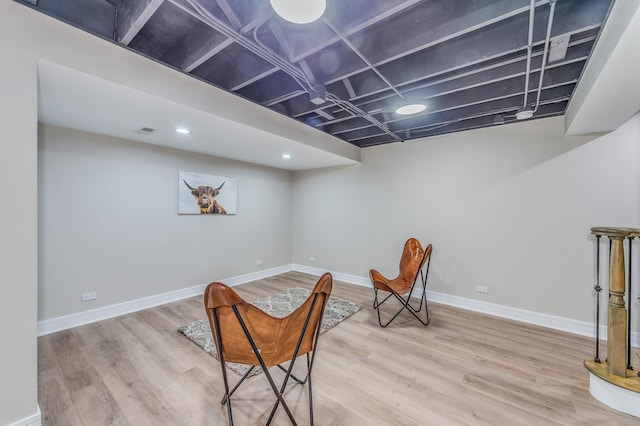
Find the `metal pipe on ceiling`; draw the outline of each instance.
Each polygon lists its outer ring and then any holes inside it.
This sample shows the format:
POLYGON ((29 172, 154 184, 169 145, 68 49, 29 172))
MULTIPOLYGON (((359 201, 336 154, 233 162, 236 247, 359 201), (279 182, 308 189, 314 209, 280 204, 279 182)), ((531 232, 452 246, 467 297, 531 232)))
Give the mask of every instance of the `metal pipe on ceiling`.
POLYGON ((528 32, 527 53, 526 68, 525 81, 525 89, 524 96, 523 109, 527 109, 528 97, 528 91, 530 75, 531 60, 533 44, 534 16, 535 18, 535 0, 530 0, 529 19, 529 28, 528 32))
POLYGON ((546 34, 543 49, 543 55, 537 91, 537 98, 534 108, 528 108, 528 97, 529 85, 531 56, 533 43, 532 44, 535 8, 535 0, 531 0, 529 24, 529 31, 527 59, 527 68, 525 77, 524 98, 524 103, 522 109, 516 114, 516 118, 520 120, 531 118, 539 108, 542 86, 549 48, 550 37, 557 0, 549 0, 550 9, 548 18, 546 34))
MULTIPOLYGON (((192 6, 201 17, 205 18, 211 27, 225 36, 233 40, 240 45, 261 58, 281 69, 297 80, 303 81, 307 81, 306 77, 303 72, 299 70, 291 64, 278 56, 268 51, 261 46, 252 42, 232 28, 227 25, 210 12, 198 2, 194 0, 186 0, 188 4, 192 6)), ((181 4, 172 1, 177 7, 181 4)), ((309 87, 303 87, 306 91, 309 87)))
POLYGON ((404 99, 404 97, 386 77, 357 49, 346 37, 341 34, 337 28, 326 18, 324 18, 324 22, 359 58, 375 73, 381 78, 388 87, 392 90, 402 99, 404 99))
MULTIPOLYGON (((214 29, 229 38, 256 55, 280 69, 296 80, 304 90, 311 94, 316 89, 317 83, 309 82, 306 75, 294 65, 259 44, 248 39, 233 28, 230 27, 211 13, 196 0, 186 0, 189 5, 194 9, 196 14, 214 29)), ((338 97, 327 92, 326 99, 350 114, 355 117, 362 117, 391 137, 397 141, 404 141, 386 126, 374 117, 350 102, 338 98, 338 97)), ((186 8, 176 0, 170 0, 172 4, 190 13, 191 11, 186 8)))
POLYGON ((550 8, 547 28, 545 40, 544 50, 541 68, 540 73, 539 80, 536 103, 533 113, 537 112, 540 103, 540 99, 543 82, 543 80, 547 62, 547 58, 549 50, 550 37, 552 28, 557 0, 549 0, 550 8))

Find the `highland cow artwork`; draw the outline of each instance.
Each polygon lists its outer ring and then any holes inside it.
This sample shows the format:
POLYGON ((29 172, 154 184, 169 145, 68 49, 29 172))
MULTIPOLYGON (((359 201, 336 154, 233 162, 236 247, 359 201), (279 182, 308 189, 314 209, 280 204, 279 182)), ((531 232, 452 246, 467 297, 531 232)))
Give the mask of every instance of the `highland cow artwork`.
POLYGON ((237 193, 237 183, 235 178, 221 176, 217 176, 193 172, 179 171, 178 182, 178 214, 185 214, 220 215, 236 215, 237 193))

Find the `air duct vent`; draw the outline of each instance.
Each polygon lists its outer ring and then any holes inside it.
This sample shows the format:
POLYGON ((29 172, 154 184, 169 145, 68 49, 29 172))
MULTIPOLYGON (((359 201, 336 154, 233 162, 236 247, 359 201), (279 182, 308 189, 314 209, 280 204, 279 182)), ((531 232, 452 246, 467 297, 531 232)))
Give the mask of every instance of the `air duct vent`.
POLYGON ((147 127, 143 127, 141 128, 133 131, 133 132, 138 134, 145 135, 149 135, 156 132, 158 130, 147 127))

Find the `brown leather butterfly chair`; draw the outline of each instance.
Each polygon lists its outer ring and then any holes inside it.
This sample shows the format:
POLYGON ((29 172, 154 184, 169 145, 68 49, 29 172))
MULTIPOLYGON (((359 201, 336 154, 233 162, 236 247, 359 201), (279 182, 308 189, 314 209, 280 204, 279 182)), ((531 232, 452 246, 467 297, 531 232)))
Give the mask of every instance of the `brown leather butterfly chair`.
POLYGON ((380 327, 386 327, 405 309, 426 326, 429 322, 429 316, 426 295, 426 286, 432 249, 431 243, 424 250, 418 240, 412 237, 406 241, 400 262, 399 275, 393 279, 388 279, 374 269, 370 269, 370 278, 374 288, 375 297, 373 307, 377 312, 380 327), (380 313, 380 306, 393 296, 401 303, 401 307, 387 322, 383 324, 380 313), (419 274, 422 290, 419 307, 415 308, 410 304, 410 299, 418 280, 419 274), (379 290, 391 293, 379 302, 378 294, 379 290), (422 312, 423 304, 426 317, 424 320, 417 315, 422 312))
POLYGON ((309 296, 303 304, 286 317, 277 319, 245 301, 233 290, 222 283, 214 282, 208 285, 204 294, 204 302, 217 353, 216 357, 221 363, 225 392, 221 404, 226 404, 229 424, 233 425, 231 397, 240 385, 257 366, 261 367, 277 399, 266 424, 270 424, 279 405, 283 406, 292 424, 297 424, 283 396, 284 391, 290 377, 302 384, 308 383, 310 420, 313 425, 312 386, 311 375, 320 328, 325 306, 332 290, 332 275, 326 272, 320 278, 309 296), (251 365, 250 369, 230 391, 225 362, 232 362, 251 365), (291 374, 297 357, 307 354, 307 376, 301 380, 291 374), (278 389, 268 369, 273 366, 277 366, 286 373, 284 380, 278 389), (287 369, 280 364, 289 363, 287 369))

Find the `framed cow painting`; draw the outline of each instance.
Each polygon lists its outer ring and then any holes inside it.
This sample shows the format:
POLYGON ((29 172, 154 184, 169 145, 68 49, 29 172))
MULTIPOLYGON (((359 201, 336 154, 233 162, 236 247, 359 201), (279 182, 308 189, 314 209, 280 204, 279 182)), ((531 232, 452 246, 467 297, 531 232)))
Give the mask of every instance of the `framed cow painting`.
POLYGON ((178 182, 178 214, 188 214, 207 215, 211 214, 224 215, 235 215, 237 203, 237 182, 236 178, 212 175, 194 172, 179 171, 178 182))

